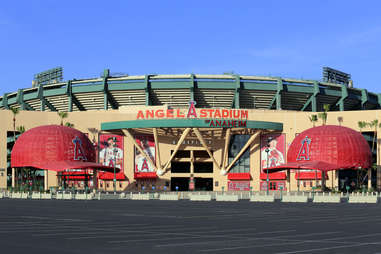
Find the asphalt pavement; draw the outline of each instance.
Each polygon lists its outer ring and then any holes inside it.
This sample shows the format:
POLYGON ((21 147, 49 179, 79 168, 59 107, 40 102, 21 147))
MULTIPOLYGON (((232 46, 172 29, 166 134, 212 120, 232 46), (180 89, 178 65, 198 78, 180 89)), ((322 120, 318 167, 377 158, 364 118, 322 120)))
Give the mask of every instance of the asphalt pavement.
POLYGON ((221 202, 161 201, 157 200, 147 201, 117 200, 71 201, 61 200, 21 200, 1 199, 0 204, 0 253, 154 253, 181 253, 265 253, 269 254, 314 253, 373 253, 381 253, 381 204, 287 204, 278 202, 268 204, 245 201, 235 202, 221 202))

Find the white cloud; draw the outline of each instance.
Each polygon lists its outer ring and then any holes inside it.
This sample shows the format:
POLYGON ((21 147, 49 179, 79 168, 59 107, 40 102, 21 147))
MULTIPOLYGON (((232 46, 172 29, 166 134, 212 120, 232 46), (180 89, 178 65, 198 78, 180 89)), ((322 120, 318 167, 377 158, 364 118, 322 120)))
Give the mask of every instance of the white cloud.
POLYGON ((277 58, 294 57, 299 56, 299 52, 296 49, 292 48, 272 47, 274 48, 251 49, 249 49, 248 52, 249 55, 254 57, 269 58, 277 58))
POLYGON ((376 43, 378 44, 381 39, 381 25, 370 27, 369 27, 363 30, 344 35, 338 40, 340 46, 358 46, 371 43, 376 43))

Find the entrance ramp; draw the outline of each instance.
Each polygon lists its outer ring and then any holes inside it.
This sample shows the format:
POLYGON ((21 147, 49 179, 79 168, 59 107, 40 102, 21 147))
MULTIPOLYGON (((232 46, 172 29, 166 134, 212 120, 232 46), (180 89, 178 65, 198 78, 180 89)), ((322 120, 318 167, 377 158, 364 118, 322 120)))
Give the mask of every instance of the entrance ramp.
POLYGON ((378 196, 376 192, 376 194, 372 193, 371 194, 367 193, 366 196, 364 193, 360 195, 358 192, 357 194, 353 194, 349 195, 348 202, 349 203, 378 203, 378 196))
POLYGON ((283 195, 281 202, 296 203, 307 203, 308 201, 308 195, 305 195, 303 192, 302 195, 298 194, 293 195, 289 194, 283 195))
POLYGON ((73 194, 71 193, 59 192, 61 193, 57 193, 56 195, 56 199, 61 200, 69 200, 73 199, 73 194))
POLYGON ((94 194, 92 193, 79 193, 75 195, 75 199, 78 200, 92 200, 94 198, 94 194))
POLYGON ((131 200, 150 200, 150 194, 148 193, 143 193, 145 194, 139 193, 135 193, 131 195, 131 200))
POLYGON ((12 192, 10 196, 10 198, 17 199, 27 199, 28 197, 28 193, 20 192, 12 192))
POLYGON ((273 193, 273 195, 265 195, 255 194, 250 197, 250 201, 253 202, 273 202, 275 201, 275 197, 273 193))
POLYGON ((341 195, 334 195, 330 193, 329 194, 323 193, 320 194, 316 193, 313 199, 313 203, 340 203, 341 201, 341 195))
POLYGON ((50 193, 41 193, 40 199, 44 199, 47 200, 52 199, 52 194, 50 193))
POLYGON ((31 199, 52 199, 52 195, 53 194, 49 193, 33 192, 31 196, 31 199))
POLYGON ((238 195, 226 194, 217 194, 216 197, 216 201, 235 202, 239 201, 239 197, 238 195))
POLYGON ((190 201, 210 201, 212 200, 212 196, 208 194, 190 194, 189 197, 190 201))
POLYGON ((179 195, 175 194, 160 194, 159 200, 174 201, 178 201, 179 199, 179 195))

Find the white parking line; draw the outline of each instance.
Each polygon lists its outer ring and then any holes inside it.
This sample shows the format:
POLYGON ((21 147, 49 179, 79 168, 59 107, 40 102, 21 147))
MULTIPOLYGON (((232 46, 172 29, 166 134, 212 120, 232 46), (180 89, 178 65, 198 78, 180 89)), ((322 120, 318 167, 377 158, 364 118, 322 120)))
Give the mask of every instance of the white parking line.
MULTIPOLYGON (((198 242, 179 243, 167 244, 162 244, 156 245, 154 246, 160 248, 163 247, 174 247, 178 246, 195 245, 200 245, 212 243, 219 243, 223 240, 219 240, 217 241, 212 241, 204 242, 206 241, 198 242)), ((237 242, 256 240, 272 240, 275 238, 271 237, 248 237, 243 239, 241 238, 236 240, 232 240, 230 239, 231 237, 229 236, 225 236, 229 238, 229 241, 227 242, 225 241, 226 243, 237 242)), ((276 233, 285 232, 296 231, 294 230, 288 230, 286 231, 279 231, 263 232, 255 234, 252 235, 258 235, 276 233)), ((280 239, 278 240, 285 241, 291 241, 288 239, 280 239)), ((296 241, 300 242, 297 240, 290 240, 292 241, 296 241)))
MULTIPOLYGON (((296 245, 308 243, 323 242, 327 242, 334 243, 330 241, 320 240, 300 240, 294 239, 296 240, 290 239, 285 239, 281 237, 274 237, 270 238, 266 238, 264 239, 273 240, 278 240, 289 241, 285 243, 276 243, 260 245, 250 245, 229 247, 219 248, 209 249, 199 250, 202 252, 208 252, 223 251, 230 250, 247 249, 251 248, 268 247, 276 246, 289 245, 296 245)), ((338 233, 336 232, 326 232, 324 233, 313 233, 307 235, 311 236, 338 233)), ((252 240, 259 240, 264 238, 255 238, 252 240)), ((307 234, 301 234, 300 234, 302 236, 307 234)))
POLYGON ((163 238, 164 237, 157 238, 153 238, 137 239, 118 241, 109 241, 106 243, 118 244, 122 244, 140 242, 159 241, 161 242, 164 241, 180 240, 205 238, 223 238, 225 242, 228 240, 232 239, 228 236, 185 236, 183 237, 177 237, 163 238))
POLYGON ((282 252, 274 253, 277 254, 285 254, 302 253, 310 253, 314 251, 320 251, 338 249, 349 248, 353 247, 357 247, 367 245, 377 244, 381 244, 381 242, 378 242, 374 243, 361 243, 349 245, 348 244, 344 245, 329 247, 320 248, 310 249, 301 250, 297 251, 282 252))

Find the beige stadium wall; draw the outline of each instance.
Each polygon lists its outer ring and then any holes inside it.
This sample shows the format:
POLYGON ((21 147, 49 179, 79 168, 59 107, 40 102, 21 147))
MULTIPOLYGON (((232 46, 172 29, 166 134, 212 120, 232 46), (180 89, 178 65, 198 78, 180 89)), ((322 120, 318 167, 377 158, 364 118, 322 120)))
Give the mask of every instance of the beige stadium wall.
MULTIPOLYGON (((72 123, 76 129, 89 134, 89 139, 98 141, 98 135, 93 136, 88 129, 93 128, 100 130, 101 123, 106 122, 130 120, 136 120, 136 116, 137 110, 153 108, 156 109, 161 107, 134 107, 122 108, 119 110, 70 112, 64 121, 72 123)), ((318 113, 310 112, 287 111, 281 110, 248 110, 248 120, 257 121, 266 121, 283 123, 283 132, 286 136, 286 150, 293 140, 296 134, 313 126, 308 116, 318 113)), ((346 111, 328 112, 327 124, 346 126, 359 131, 358 125, 358 121, 371 121, 375 119, 380 119, 381 114, 381 110, 371 110, 367 111, 346 111)), ((1 121, 0 128, 0 189, 6 189, 6 178, 7 155, 6 144, 6 135, 7 131, 13 131, 13 116, 10 110, 0 110, 0 117, 1 121)), ((56 112, 25 111, 21 111, 16 117, 16 126, 23 125, 26 130, 42 125, 55 124, 60 124, 60 119, 56 112)), ((250 172, 252 179, 250 184, 255 192, 259 190, 260 158, 260 137, 258 136, 250 148, 250 172)), ((134 148, 132 142, 125 137, 124 140, 124 163, 125 167, 124 171, 130 182, 134 182, 134 148)), ((176 146, 172 144, 174 138, 159 136, 160 146, 161 163, 164 164, 169 159, 171 150, 176 146)), ((223 185, 227 190, 227 176, 221 176, 216 166, 213 174, 194 174, 194 177, 213 177, 214 183, 214 190, 222 190, 223 185), (215 185, 218 180, 218 186, 215 185)), ((216 159, 220 163, 222 159, 224 140, 213 140, 211 145, 216 159)), ((171 174, 170 171, 159 178, 155 184, 157 187, 165 185, 165 181, 170 181, 171 176, 179 177, 184 176, 189 177, 189 173, 183 174, 171 174)), ((332 187, 332 177, 334 178, 333 185, 337 186, 338 182, 336 172, 330 172, 327 182, 327 187, 332 187)), ((48 183, 49 187, 57 186, 57 178, 55 172, 49 172, 49 176, 48 183)), ((297 182, 293 173, 290 176, 291 183, 290 190, 297 190, 297 182)), ((179 149, 190 150, 201 150, 201 146, 184 145, 179 149)), ((118 189, 121 190, 127 188, 128 182, 123 182, 121 189, 118 183, 118 189)), ((107 189, 112 191, 112 181, 107 189)), ((373 131, 368 127, 361 131, 373 131)), ((315 125, 322 125, 320 119, 315 125)), ((379 157, 380 149, 378 149, 378 159, 379 157)))

